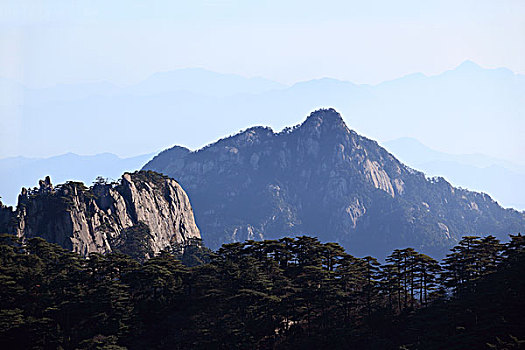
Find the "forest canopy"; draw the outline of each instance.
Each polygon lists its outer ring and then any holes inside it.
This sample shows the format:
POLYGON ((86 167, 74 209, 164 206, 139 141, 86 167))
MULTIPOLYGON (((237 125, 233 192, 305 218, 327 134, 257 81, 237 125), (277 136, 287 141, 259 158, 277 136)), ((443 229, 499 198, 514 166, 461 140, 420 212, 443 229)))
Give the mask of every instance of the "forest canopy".
POLYGON ((1 235, 0 242, 0 347, 7 349, 61 348, 66 349, 230 349, 234 348, 277 349, 301 348, 412 349, 519 348, 525 338, 525 301, 525 241, 522 235, 510 236, 510 243, 503 244, 493 237, 465 236, 441 263, 410 248, 394 250, 382 264, 372 257, 357 258, 348 254, 336 243, 320 243, 316 238, 304 237, 226 244, 215 253, 195 244, 173 254, 165 252, 142 263, 121 253, 92 254, 86 259, 37 237, 23 242, 13 236, 1 235))

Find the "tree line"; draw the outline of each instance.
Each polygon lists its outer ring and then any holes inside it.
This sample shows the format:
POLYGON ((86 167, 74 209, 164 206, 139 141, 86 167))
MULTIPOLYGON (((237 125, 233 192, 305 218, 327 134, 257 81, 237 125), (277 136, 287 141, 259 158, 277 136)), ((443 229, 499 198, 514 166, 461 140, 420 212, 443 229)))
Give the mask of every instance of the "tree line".
POLYGON ((0 236, 0 347, 12 349, 262 349, 329 348, 362 349, 462 349, 486 348, 507 349, 523 347, 525 324, 523 313, 525 309, 525 240, 520 234, 511 236, 505 245, 492 236, 485 237, 465 236, 441 262, 410 248, 394 250, 382 263, 370 256, 359 258, 346 253, 337 243, 320 243, 316 238, 306 236, 273 240, 225 244, 215 253, 197 244, 161 254, 145 261, 139 261, 121 253, 92 254, 86 259, 39 238, 33 238, 23 242, 14 236, 0 236))

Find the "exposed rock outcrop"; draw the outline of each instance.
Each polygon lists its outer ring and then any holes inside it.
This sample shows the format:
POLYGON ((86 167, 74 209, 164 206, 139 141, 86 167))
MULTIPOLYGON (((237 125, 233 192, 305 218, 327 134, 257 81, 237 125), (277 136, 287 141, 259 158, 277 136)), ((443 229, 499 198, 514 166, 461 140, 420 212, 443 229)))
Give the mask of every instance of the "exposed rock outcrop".
POLYGON ((149 257, 165 249, 169 249, 177 244, 200 238, 200 233, 195 223, 192 209, 187 195, 176 181, 165 176, 152 172, 141 171, 133 173, 125 173, 117 184, 99 181, 89 188, 78 182, 69 182, 53 187, 49 177, 39 182, 40 187, 32 190, 22 189, 16 209, 0 207, 0 231, 6 231, 23 238, 38 236, 85 256, 92 252, 126 251, 125 246, 139 242, 140 252, 132 251, 134 255, 149 257))
POLYGON ((487 195, 455 188, 442 178, 428 179, 425 175, 402 164, 391 154, 374 141, 361 136, 348 128, 339 113, 332 109, 315 111, 300 125, 276 133, 265 127, 254 127, 193 152, 178 147, 162 152, 143 168, 164 173, 178 180, 188 193, 193 203, 197 222, 203 233, 204 243, 214 249, 226 242, 248 239, 268 239, 305 234, 319 237, 322 241, 334 241, 343 244, 351 253, 382 257, 395 248, 411 246, 425 253, 440 257, 465 234, 494 234, 503 239, 510 233, 524 232, 525 226, 525 215, 514 210, 503 209, 487 195))

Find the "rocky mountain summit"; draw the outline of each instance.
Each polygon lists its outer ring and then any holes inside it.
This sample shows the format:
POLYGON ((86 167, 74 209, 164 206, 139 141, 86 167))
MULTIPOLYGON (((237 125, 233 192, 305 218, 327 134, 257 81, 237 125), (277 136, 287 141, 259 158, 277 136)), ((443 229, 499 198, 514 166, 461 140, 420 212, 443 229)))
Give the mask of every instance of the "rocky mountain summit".
POLYGON ((504 209, 487 195, 454 187, 443 178, 427 178, 423 173, 407 167, 374 141, 361 136, 347 127, 340 114, 331 108, 314 111, 302 124, 276 132, 266 127, 254 127, 193 152, 180 146, 163 151, 147 164, 143 168, 160 172, 176 179, 188 193, 193 203, 197 222, 203 234, 204 242, 213 249, 223 243, 251 239, 272 239, 285 236, 307 235, 318 236, 321 240, 338 242, 354 254, 384 256, 394 248, 410 246, 420 251, 437 256, 442 255, 464 235, 477 235, 492 234, 504 239, 510 233, 523 232, 525 227, 525 214, 514 210, 504 209))
POLYGON ((28 190, 23 187, 15 210, 0 203, 0 232, 8 232, 23 238, 28 238, 38 236, 85 256, 92 252, 106 252, 117 251, 141 258, 149 257, 165 249, 171 249, 177 244, 185 244, 194 239, 200 239, 200 233, 195 223, 192 209, 188 197, 176 181, 165 176, 149 171, 142 171, 133 173, 125 173, 117 183, 108 183, 101 179, 88 189, 82 182, 69 182, 54 187, 49 177, 40 181, 38 188, 28 190))

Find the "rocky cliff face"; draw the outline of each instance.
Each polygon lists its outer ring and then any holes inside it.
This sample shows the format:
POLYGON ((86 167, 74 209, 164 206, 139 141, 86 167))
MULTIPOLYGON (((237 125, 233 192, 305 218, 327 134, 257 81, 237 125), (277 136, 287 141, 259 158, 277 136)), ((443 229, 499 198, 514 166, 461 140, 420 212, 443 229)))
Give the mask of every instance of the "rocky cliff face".
POLYGON ((275 134, 270 128, 254 127, 194 152, 178 147, 163 151, 143 168, 164 173, 178 180, 192 198, 197 222, 203 233, 204 242, 214 249, 224 242, 248 239, 271 239, 283 236, 306 234, 316 236, 322 240, 340 242, 352 253, 383 256, 394 248, 410 246, 436 256, 441 255, 464 234, 495 234, 502 237, 525 229, 525 215, 516 211, 503 209, 487 195, 455 188, 442 178, 429 179, 422 173, 408 168, 375 142, 359 135, 347 127, 339 114, 333 109, 315 111, 300 125, 275 134))
POLYGON ((117 250, 141 257, 149 257, 165 249, 169 249, 175 244, 184 243, 200 236, 188 197, 176 181, 156 173, 143 171, 134 173, 125 173, 118 183, 110 184, 101 181, 88 188, 78 182, 71 182, 53 187, 49 178, 40 181, 40 188, 31 190, 23 189, 19 197, 16 211, 5 207, 0 208, 0 231, 5 231, 26 238, 38 236, 84 255, 94 252, 104 253, 117 250))

